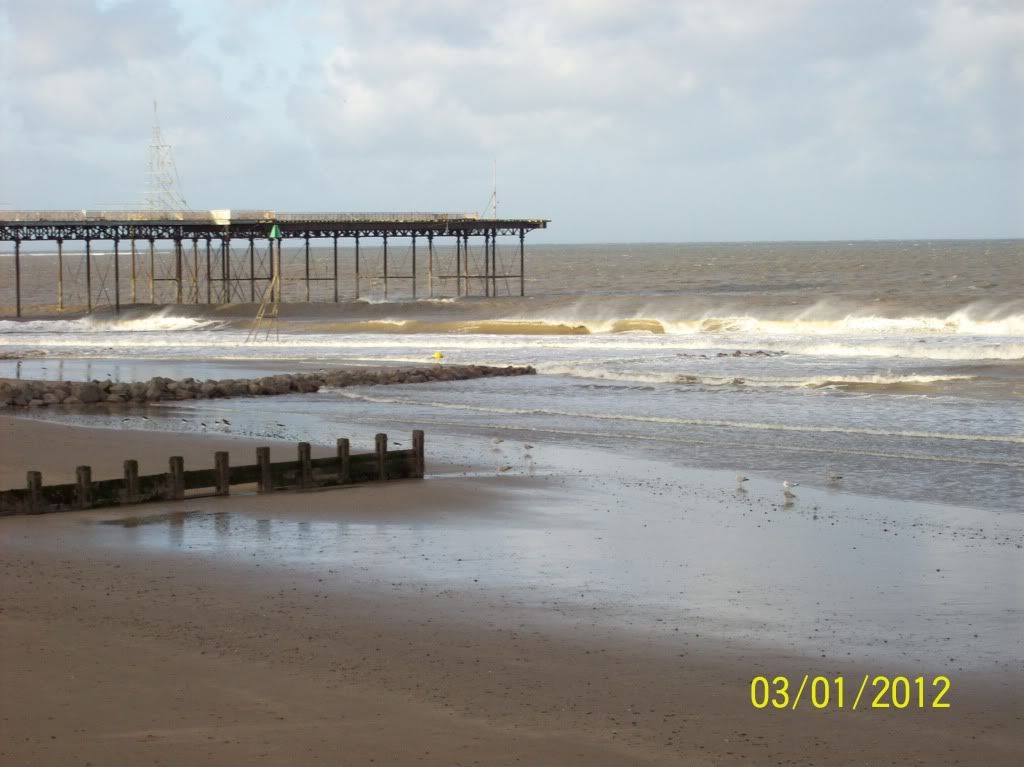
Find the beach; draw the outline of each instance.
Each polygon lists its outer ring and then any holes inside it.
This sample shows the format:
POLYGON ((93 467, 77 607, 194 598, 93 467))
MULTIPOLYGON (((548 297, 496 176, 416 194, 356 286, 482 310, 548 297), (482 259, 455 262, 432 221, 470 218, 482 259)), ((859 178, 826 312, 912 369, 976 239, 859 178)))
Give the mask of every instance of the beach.
MULTIPOLYGON (((821 606, 829 639, 808 641, 769 620, 748 638, 728 627, 734 616, 606 603, 599 611, 591 598, 572 598, 555 568, 560 544, 521 573, 488 550, 497 540, 511 557, 525 540, 553 534, 561 543, 594 538, 595 522, 580 510, 605 494, 585 491, 603 472, 569 478, 553 448, 528 477, 511 477, 482 465, 434 466, 424 481, 268 496, 247 495, 3 520, 3 685, 4 761, 19 763, 250 763, 440 764, 660 764, 829 763, 1017 764, 1021 747, 1020 656, 990 657, 982 643, 953 634, 948 657, 916 632, 934 618, 919 610, 903 617, 904 647, 861 649, 857 621, 883 621, 869 602, 848 614, 821 606), (756 710, 750 703, 750 680, 757 674, 798 676, 807 673, 858 679, 864 674, 949 674, 953 686, 949 710, 756 710)), ((126 451, 156 472, 171 451, 200 466, 217 450, 247 451, 256 443, 214 436, 168 435, 158 442, 141 433, 60 426, 4 416, 2 420, 4 485, 29 465, 57 479, 86 447, 98 476, 116 475, 126 451)), ((661 483, 634 466, 635 487, 625 489, 633 516, 647 521, 616 526, 619 550, 647 543, 641 525, 668 526, 661 483)), ((732 513, 730 536, 749 537, 757 522, 736 526, 746 513, 742 499, 711 503, 718 490, 710 480, 688 508, 689 528, 699 529, 704 514, 732 513)), ((846 539, 864 534, 876 538, 875 564, 885 567, 885 532, 848 527, 846 539)), ((786 513, 806 527, 814 520, 779 510, 763 516, 784 525, 786 513)), ((746 556, 759 569, 771 558, 751 547, 746 556)), ((1015 616, 1012 611, 981 626, 984 633, 1015 616)), ((602 589, 594 567, 587 587, 602 589)), ((949 559, 947 568, 980 565, 949 559)), ((993 543, 976 560, 1000 552, 993 543)), ((731 585, 750 588, 738 573, 731 585)))

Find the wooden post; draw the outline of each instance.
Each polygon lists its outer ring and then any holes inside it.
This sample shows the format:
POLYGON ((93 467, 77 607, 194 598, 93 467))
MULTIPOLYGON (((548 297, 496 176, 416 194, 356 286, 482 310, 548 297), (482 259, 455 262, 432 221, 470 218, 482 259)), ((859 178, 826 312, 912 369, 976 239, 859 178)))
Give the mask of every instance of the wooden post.
POLYGON ((58 309, 62 312, 64 309, 64 301, 63 278, 64 269, 63 268, 63 239, 57 238, 58 258, 58 309))
POLYGON ((120 297, 119 274, 119 238, 116 236, 113 240, 114 253, 113 251, 114 275, 115 313, 120 314, 120 297))
POLYGON ((15 269, 15 283, 16 305, 16 317, 21 317, 21 284, 20 239, 15 239, 14 249, 15 269))
POLYGON ((300 465, 300 488, 308 488, 312 486, 311 447, 309 442, 300 442, 298 445, 298 458, 300 465))
POLYGON ((123 501, 127 503, 133 503, 139 501, 139 477, 138 462, 133 459, 124 460, 124 480, 123 501))
POLYGON ((91 479, 91 468, 88 466, 77 466, 76 471, 77 488, 76 493, 76 504, 78 509, 86 509, 90 507, 92 498, 91 479))
POLYGON ((339 438, 336 442, 338 466, 337 470, 338 474, 338 482, 341 484, 347 484, 351 482, 350 456, 350 443, 348 438, 339 438))
POLYGON ((169 468, 167 496, 167 500, 180 500, 184 498, 184 466, 183 457, 179 456, 174 456, 169 459, 169 468))
POLYGON ((425 438, 424 431, 420 430, 414 430, 412 436, 413 440, 414 462, 413 478, 423 479, 425 472, 425 457, 424 444, 425 438))
POLYGON ((375 445, 378 473, 379 480, 387 480, 387 435, 383 433, 378 433, 375 437, 375 445))
POLYGON ((40 471, 27 471, 27 488, 29 492, 29 513, 34 514, 44 513, 42 498, 42 476, 40 471))
POLYGON ((216 451, 215 456, 216 495, 221 496, 226 496, 230 494, 230 482, 229 453, 225 451, 216 451))
POLYGON ((273 487, 270 458, 270 447, 257 447, 257 462, 259 470, 258 479, 258 493, 268 493, 272 491, 273 487))

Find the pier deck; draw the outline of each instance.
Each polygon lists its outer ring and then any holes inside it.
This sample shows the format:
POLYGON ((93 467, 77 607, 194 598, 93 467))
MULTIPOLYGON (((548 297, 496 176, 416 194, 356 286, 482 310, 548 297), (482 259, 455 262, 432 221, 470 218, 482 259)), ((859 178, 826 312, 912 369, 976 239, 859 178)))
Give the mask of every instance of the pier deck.
POLYGON ((353 244, 351 279, 356 299, 360 297, 362 281, 372 279, 382 284, 385 299, 395 281, 409 285, 408 297, 417 298, 417 257, 426 257, 426 284, 428 296, 443 295, 454 284, 454 295, 498 296, 502 287, 507 294, 525 295, 525 234, 548 225, 545 219, 484 219, 473 213, 286 213, 266 210, 154 211, 0 211, 0 242, 13 242, 16 317, 23 312, 22 272, 31 260, 22 253, 23 242, 56 242, 56 309, 65 310, 65 244, 84 242, 83 260, 72 279, 83 280, 86 312, 105 304, 120 312, 124 287, 130 287, 130 303, 138 303, 140 275, 148 283, 150 303, 156 303, 157 283, 169 283, 174 293, 166 303, 213 304, 266 300, 286 302, 282 283, 297 282, 305 285, 297 300, 311 301, 311 283, 333 282, 332 301, 340 300, 339 240, 353 244), (103 271, 104 288, 97 297, 93 283, 94 242, 110 243, 109 263, 103 271), (311 247, 324 245, 328 240, 333 248, 329 273, 316 275, 311 268, 311 247), (367 240, 380 249, 373 272, 360 271, 367 240), (282 258, 282 241, 299 241, 299 250, 288 254, 291 261, 301 257, 301 272, 282 258), (389 245, 394 262, 395 240, 407 246, 400 259, 401 271, 389 270, 389 245), (499 253, 498 237, 517 237, 512 254, 499 253), (442 258, 435 248, 443 246, 449 253, 454 245, 454 257, 442 258), (473 241, 483 238, 482 252, 473 241))

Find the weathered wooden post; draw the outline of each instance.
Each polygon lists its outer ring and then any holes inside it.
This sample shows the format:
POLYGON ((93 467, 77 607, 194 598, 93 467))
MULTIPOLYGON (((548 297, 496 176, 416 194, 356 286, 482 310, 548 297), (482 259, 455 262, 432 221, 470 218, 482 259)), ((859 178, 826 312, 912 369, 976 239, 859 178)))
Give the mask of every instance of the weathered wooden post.
POLYGON ((174 456, 169 459, 169 468, 167 496, 167 500, 180 500, 184 498, 185 483, 184 480, 184 466, 183 457, 179 456, 174 456))
POLYGON ((349 439, 345 438, 337 438, 338 482, 341 484, 347 484, 351 482, 350 454, 350 444, 349 439))
POLYGON ((221 496, 226 496, 230 494, 230 482, 229 453, 225 451, 216 451, 215 456, 216 495, 221 496))
POLYGON ((375 437, 375 447, 379 480, 387 480, 387 435, 383 433, 378 433, 375 437))
POLYGON ((413 457, 413 468, 412 477, 422 479, 425 473, 424 438, 424 431, 420 430, 414 430, 412 435, 414 456, 413 457))
POLYGON ((27 471, 27 488, 29 493, 28 502, 29 506, 28 511, 31 514, 39 514, 44 512, 42 494, 42 476, 40 471, 27 471))
POLYGON ((311 445, 307 442, 300 442, 298 445, 298 458, 300 466, 300 488, 308 488, 312 486, 311 445))
POLYGON ((90 507, 91 503, 92 490, 91 485, 91 468, 88 466, 78 466, 76 469, 76 477, 77 483, 76 496, 77 508, 82 509, 86 509, 90 507))
POLYGON ((126 503, 136 503, 139 499, 139 483, 138 462, 133 459, 124 460, 124 478, 123 501, 126 503))
POLYGON ((272 491, 273 487, 270 458, 270 447, 257 447, 258 480, 258 493, 268 493, 272 491))

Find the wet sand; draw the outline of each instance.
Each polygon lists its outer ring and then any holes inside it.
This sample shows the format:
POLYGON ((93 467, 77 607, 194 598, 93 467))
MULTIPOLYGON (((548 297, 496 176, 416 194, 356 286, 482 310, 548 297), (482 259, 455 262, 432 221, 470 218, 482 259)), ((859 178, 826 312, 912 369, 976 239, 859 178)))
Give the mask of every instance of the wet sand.
MULTIPOLYGON (((835 636, 822 654, 814 642, 752 643, 750 633, 684 610, 629 609, 600 598, 569 599, 561 549, 584 545, 582 535, 606 534, 584 510, 603 494, 635 504, 629 512, 653 527, 666 524, 656 483, 634 490, 605 487, 591 495, 563 471, 515 475, 433 466, 429 480, 270 497, 247 495, 101 511, 0 519, 0 685, 0 762, 56 764, 566 764, 1018 764, 1024 749, 1020 656, 989 657, 1012 647, 997 642, 965 660, 972 639, 957 640, 956 661, 945 659, 936 644, 906 635, 912 656, 870 645, 846 658, 835 636), (749 685, 753 675, 914 673, 948 672, 954 683, 949 710, 759 711, 750 706, 749 685)), ((218 449, 254 450, 254 444, 221 436, 105 431, 5 417, 0 418, 0 485, 21 485, 26 469, 42 470, 47 481, 66 481, 86 454, 96 477, 118 476, 124 457, 138 458, 141 471, 163 471, 169 454, 184 454, 187 465, 206 465, 218 449)), ((711 486, 701 492, 737 515, 720 526, 741 536, 752 504, 722 496, 711 486)), ((602 590, 601 548, 579 554, 597 591, 602 590)), ((672 529, 701 541, 703 521, 693 512, 672 529)), ((794 515, 775 522, 784 538, 811 519, 794 515)), ((647 539, 623 526, 614 529, 625 549, 647 539)), ((987 557, 1013 547, 1012 543, 959 556, 987 557)), ((856 526, 859 546, 885 547, 856 526)), ((844 612, 819 594, 823 614, 844 612)), ((996 620, 1018 622, 1011 608, 996 620)), ((648 589, 643 578, 628 588, 648 589)))

